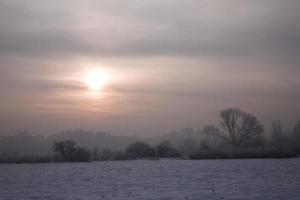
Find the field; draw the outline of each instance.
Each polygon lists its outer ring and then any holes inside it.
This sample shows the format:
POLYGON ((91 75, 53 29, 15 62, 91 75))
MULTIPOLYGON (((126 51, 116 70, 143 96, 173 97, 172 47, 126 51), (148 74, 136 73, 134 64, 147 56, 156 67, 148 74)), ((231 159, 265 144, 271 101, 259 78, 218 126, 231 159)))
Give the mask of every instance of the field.
POLYGON ((268 200, 283 199, 296 200, 300 199, 300 173, 298 173, 300 163, 300 159, 242 159, 238 160, 156 160, 118 161, 83 163, 60 163, 38 164, 4 164, 0 165, 0 200, 12 200, 16 199, 29 200, 33 199, 54 200, 95 200, 108 199, 119 200, 124 199, 133 200, 170 199, 174 200, 193 199, 198 200, 203 199, 207 200, 226 199, 235 199, 239 200, 243 199, 268 200))

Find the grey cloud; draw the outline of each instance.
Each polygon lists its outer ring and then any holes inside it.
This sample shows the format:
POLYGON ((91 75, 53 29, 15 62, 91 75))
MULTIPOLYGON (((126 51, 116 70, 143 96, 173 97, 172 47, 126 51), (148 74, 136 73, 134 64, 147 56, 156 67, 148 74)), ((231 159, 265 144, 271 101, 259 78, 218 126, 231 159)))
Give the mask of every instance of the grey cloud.
POLYGON ((77 82, 73 81, 67 81, 69 82, 59 80, 55 80, 40 78, 24 78, 14 77, 16 78, 11 78, 4 80, 4 78, 2 78, 1 92, 1 95, 21 95, 28 94, 33 97, 34 99, 35 95, 48 94, 67 92, 69 93, 82 91, 86 89, 83 85, 77 82))
MULTIPOLYGON (((237 106, 263 113, 261 116, 276 117, 275 113, 285 113, 287 123, 297 117, 300 109, 297 103, 299 99, 300 47, 300 0, 185 0, 132 0, 128 1, 112 0, 89 0, 85 1, 69 0, 56 1, 16 0, 1 0, 0 6, 0 87, 1 113, 18 116, 19 110, 25 109, 29 115, 32 104, 51 108, 46 111, 63 112, 60 107, 70 105, 69 111, 72 115, 77 112, 78 116, 90 114, 88 109, 107 108, 124 111, 121 115, 135 122, 134 117, 128 110, 141 110, 141 115, 146 116, 145 111, 157 110, 155 117, 176 113, 179 117, 174 120, 181 121, 180 114, 185 113, 196 122, 199 116, 198 111, 207 110, 215 116, 215 111, 227 106, 237 106), (109 95, 108 102, 87 103, 82 95, 79 99, 71 99, 72 94, 79 93, 85 90, 84 85, 75 81, 64 81, 56 77, 65 78, 69 72, 80 72, 81 57, 85 65, 103 62, 128 79, 123 82, 108 83, 104 91, 109 95), (165 108, 171 109, 170 113, 166 112, 165 108)), ((201 116, 204 118, 212 118, 212 116, 201 116)), ((27 120, 35 121, 34 117, 27 120)), ((150 124, 154 122, 143 121, 150 124)), ((21 116, 20 121, 25 119, 21 116)), ((55 114, 51 117, 55 119, 55 114)))
POLYGON ((103 1, 89 1, 85 4, 65 2, 70 5, 71 9, 63 9, 55 4, 43 3, 35 7, 32 1, 30 10, 30 2, 21 4, 5 2, 0 22, 2 30, 0 34, 0 51, 4 54, 16 54, 45 57, 50 56, 71 56, 81 55, 104 56, 171 56, 199 57, 203 56, 218 57, 228 57, 236 59, 244 59, 248 57, 252 59, 265 59, 277 62, 299 64, 297 54, 300 50, 300 26, 298 22, 300 3, 294 0, 282 1, 277 0, 253 1, 239 1, 233 0, 225 2, 217 0, 212 1, 188 1, 184 3, 180 1, 135 1, 131 2, 103 1), (83 24, 86 16, 86 21, 87 27, 83 24), (106 20, 110 18, 116 19, 111 21, 106 20), (9 11, 14 11, 12 15, 9 11))

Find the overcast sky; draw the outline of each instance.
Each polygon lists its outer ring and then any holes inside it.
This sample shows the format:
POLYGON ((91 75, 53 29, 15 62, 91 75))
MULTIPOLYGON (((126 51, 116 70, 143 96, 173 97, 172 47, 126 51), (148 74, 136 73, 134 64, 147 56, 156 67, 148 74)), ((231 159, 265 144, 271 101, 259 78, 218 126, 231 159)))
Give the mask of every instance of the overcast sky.
POLYGON ((48 134, 67 129, 107 130, 117 134, 126 134, 147 136, 163 134, 173 129, 184 127, 200 127, 208 123, 219 124, 218 113, 223 108, 236 106, 257 116, 266 126, 274 119, 281 119, 285 126, 291 126, 300 116, 300 0, 165 0, 88 0, 84 1, 64 0, 56 1, 20 0, 0 0, 0 121, 1 133, 12 132, 18 129, 26 129, 32 133, 48 134), (105 71, 110 77, 98 95, 92 94, 84 83, 83 74, 95 68, 105 71))

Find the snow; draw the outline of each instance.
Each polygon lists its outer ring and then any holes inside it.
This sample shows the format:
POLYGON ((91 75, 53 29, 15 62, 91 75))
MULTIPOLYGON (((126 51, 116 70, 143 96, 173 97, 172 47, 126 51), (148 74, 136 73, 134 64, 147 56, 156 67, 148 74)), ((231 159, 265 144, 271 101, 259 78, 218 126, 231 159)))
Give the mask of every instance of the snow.
POLYGON ((240 160, 170 160, 148 161, 144 160, 134 161, 122 161, 83 163, 61 163, 39 164, 8 164, 0 165, 0 200, 30 200, 34 199, 53 200, 100 200, 104 199, 121 200, 152 200, 156 199, 167 200, 182 200, 186 199, 193 200, 198 200, 202 199, 207 200, 228 199, 232 200, 253 199, 258 200, 279 199, 300 200, 300 174, 299 169, 300 163, 300 159, 281 159, 275 160, 271 159, 267 160, 260 159, 246 160, 242 159, 240 160))

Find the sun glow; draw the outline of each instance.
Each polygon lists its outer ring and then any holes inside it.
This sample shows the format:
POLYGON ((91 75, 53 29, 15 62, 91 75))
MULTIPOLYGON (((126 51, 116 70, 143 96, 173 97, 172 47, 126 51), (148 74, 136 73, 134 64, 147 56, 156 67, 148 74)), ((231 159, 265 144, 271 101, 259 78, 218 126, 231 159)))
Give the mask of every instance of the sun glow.
POLYGON ((84 80, 86 84, 90 90, 97 93, 101 91, 107 82, 108 80, 108 74, 106 72, 98 70, 91 70, 87 72, 85 76, 85 80, 84 80))

